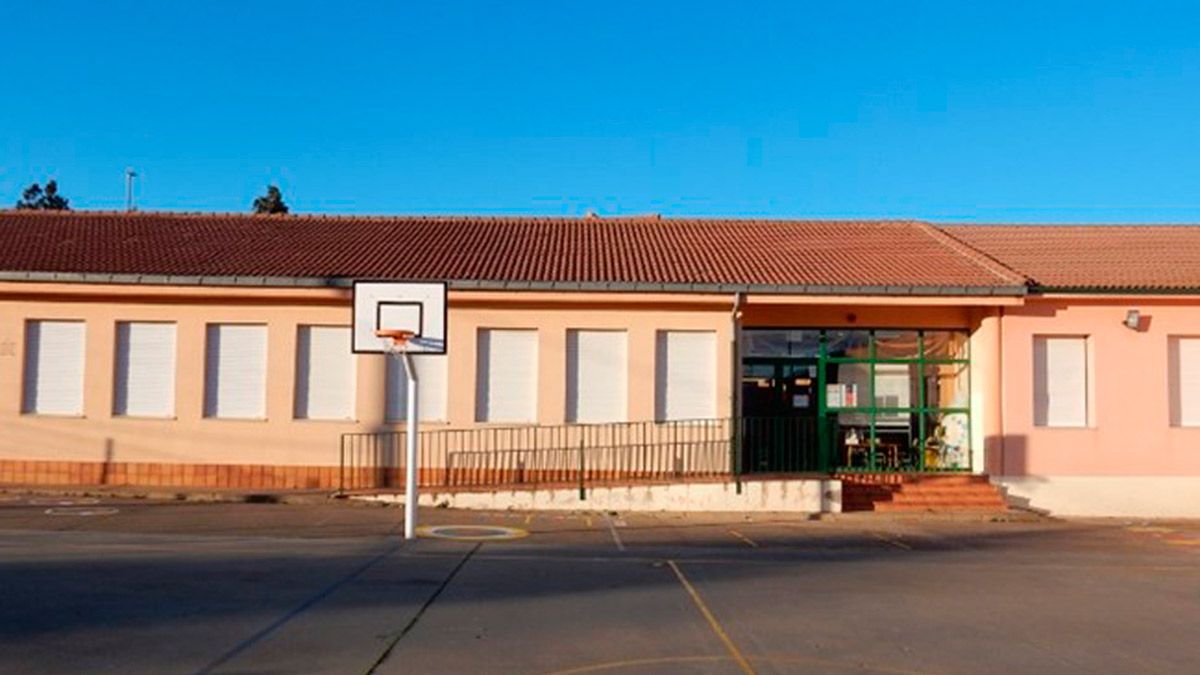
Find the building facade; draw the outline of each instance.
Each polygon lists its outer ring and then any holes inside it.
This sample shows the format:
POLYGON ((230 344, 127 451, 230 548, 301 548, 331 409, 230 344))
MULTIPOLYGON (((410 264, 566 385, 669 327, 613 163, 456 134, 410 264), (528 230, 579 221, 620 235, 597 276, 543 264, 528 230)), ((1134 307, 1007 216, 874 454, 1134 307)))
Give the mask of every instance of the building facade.
MULTIPOLYGON (((1138 278, 1113 278, 1105 266, 1113 230, 1072 228, 936 227, 919 222, 735 221, 636 219, 342 218, 141 214, 2 214, 0 226, 0 483, 84 484, 333 489, 344 483, 347 439, 387 437, 405 426, 402 374, 388 357, 350 353, 350 281, 361 278, 444 279, 450 283, 448 353, 418 359, 428 480, 437 481, 477 460, 533 445, 545 453, 598 439, 604 471, 638 477, 628 458, 655 448, 688 446, 696 456, 670 468, 679 474, 987 473, 1017 503, 1071 515, 1197 516, 1200 508, 1200 303, 1180 265, 1199 264, 1200 228, 1122 230, 1116 246, 1153 260, 1138 278), (1065 267, 1077 278, 1040 281, 1065 267), (1044 260, 1048 244, 1068 258, 1044 260)), ((496 475, 502 480, 554 468, 520 461, 496 475)))

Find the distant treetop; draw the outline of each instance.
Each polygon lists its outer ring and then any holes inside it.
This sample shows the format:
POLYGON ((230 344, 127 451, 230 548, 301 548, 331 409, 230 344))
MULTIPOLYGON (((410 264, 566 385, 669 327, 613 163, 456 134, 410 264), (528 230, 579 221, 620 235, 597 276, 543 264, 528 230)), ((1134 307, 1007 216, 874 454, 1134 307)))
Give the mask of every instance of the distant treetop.
POLYGON ((284 214, 288 213, 289 209, 282 197, 280 189, 274 185, 269 185, 265 195, 257 197, 253 203, 253 211, 257 214, 284 214))
POLYGON ((37 183, 32 184, 22 192, 21 198, 16 204, 16 209, 27 210, 71 210, 67 199, 58 194, 58 188, 56 180, 49 180, 44 189, 37 183))

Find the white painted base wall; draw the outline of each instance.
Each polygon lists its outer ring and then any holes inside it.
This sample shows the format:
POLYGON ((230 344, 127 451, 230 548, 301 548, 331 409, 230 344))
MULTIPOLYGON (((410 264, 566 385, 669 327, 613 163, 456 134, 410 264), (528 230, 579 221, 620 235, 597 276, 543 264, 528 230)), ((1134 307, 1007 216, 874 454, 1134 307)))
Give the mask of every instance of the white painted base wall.
POLYGON ((1111 517, 1200 518, 1200 476, 993 476, 991 481, 1007 489, 1009 506, 1026 506, 1060 516, 1111 517))
MULTIPOLYGON (((790 480, 745 482, 739 495, 734 483, 692 483, 589 488, 586 500, 581 500, 577 489, 531 490, 509 490, 462 492, 425 491, 418 496, 421 506, 443 506, 460 509, 495 510, 586 510, 628 512, 669 511, 837 513, 841 511, 841 482, 837 480, 798 479, 790 480)), ((356 497, 364 500, 404 503, 404 495, 400 493, 356 497)))

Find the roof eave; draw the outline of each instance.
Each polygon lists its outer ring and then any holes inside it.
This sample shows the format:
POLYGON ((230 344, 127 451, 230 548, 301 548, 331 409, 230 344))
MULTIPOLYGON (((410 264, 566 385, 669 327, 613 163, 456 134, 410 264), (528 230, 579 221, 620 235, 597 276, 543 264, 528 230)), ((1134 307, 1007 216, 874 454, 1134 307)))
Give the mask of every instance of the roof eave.
MULTIPOLYGON (((457 290, 632 292, 699 293, 736 293, 820 295, 901 296, 963 296, 967 297, 1022 296, 1028 294, 1025 286, 895 285, 828 285, 620 282, 484 280, 449 280, 449 288, 457 290)), ((355 279, 348 277, 226 276, 72 272, 0 271, 0 281, 138 285, 274 287, 349 288, 355 279)))
POLYGON ((1043 295, 1057 294, 1066 295, 1200 295, 1200 287, 1117 286, 1048 286, 1036 285, 1030 288, 1030 294, 1043 295))

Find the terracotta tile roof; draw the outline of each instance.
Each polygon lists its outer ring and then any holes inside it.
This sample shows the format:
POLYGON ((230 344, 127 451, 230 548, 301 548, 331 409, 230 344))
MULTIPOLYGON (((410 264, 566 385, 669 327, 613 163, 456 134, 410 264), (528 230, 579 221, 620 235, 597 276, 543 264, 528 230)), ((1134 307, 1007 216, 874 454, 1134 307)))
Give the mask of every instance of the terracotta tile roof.
POLYGON ((622 284, 820 287, 906 286, 909 290, 970 288, 970 292, 1021 292, 1025 280, 926 223, 910 221, 814 221, 638 218, 261 216, 215 214, 70 212, 60 213, 0 211, 0 271, 200 276, 446 279, 459 282, 622 284))
POLYGON ((943 231, 1008 267, 1028 277, 1036 287, 1106 291, 1120 290, 1175 291, 1200 289, 1200 225, 955 225, 940 227, 943 231))

